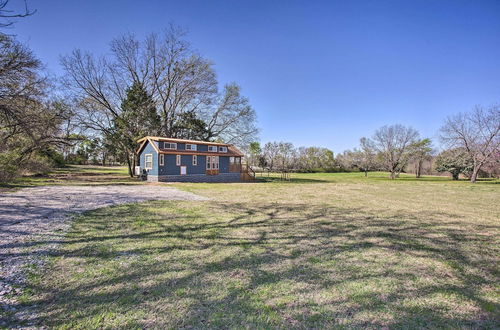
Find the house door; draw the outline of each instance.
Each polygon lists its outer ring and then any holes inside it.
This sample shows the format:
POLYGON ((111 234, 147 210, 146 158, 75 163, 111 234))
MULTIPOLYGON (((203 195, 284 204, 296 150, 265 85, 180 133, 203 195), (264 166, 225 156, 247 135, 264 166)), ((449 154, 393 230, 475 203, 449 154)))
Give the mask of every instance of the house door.
POLYGON ((208 175, 215 175, 219 174, 219 156, 207 156, 206 173, 208 175))
POLYGON ((180 175, 186 175, 187 173, 187 167, 185 166, 180 166, 180 175))

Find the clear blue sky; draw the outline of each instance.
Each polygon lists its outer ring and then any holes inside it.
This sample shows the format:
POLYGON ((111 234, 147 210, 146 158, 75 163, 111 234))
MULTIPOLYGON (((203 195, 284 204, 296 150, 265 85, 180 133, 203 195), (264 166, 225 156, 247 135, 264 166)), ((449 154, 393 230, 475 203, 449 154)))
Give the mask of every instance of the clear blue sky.
POLYGON ((500 1, 421 0, 381 1, 194 1, 74 1, 28 0, 31 7, 38 11, 33 17, 19 20, 11 32, 29 45, 53 73, 62 74, 58 56, 79 48, 100 54, 108 52, 109 40, 123 33, 131 32, 141 35, 160 31, 171 22, 190 30, 188 39, 203 55, 213 60, 221 83, 234 81, 240 84, 257 112, 262 142, 273 140, 293 142, 297 146, 315 145, 331 148, 335 153, 356 146, 360 137, 371 136, 375 129, 385 124, 399 123, 413 126, 424 136, 434 138, 445 117, 456 112, 467 111, 477 104, 488 105, 500 101, 500 1))

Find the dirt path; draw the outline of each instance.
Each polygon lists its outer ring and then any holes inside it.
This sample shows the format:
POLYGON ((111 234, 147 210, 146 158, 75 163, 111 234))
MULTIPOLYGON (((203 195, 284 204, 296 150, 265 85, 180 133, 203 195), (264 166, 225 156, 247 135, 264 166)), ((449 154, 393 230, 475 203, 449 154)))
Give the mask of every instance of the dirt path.
POLYGON ((15 313, 15 296, 21 293, 21 287, 25 280, 25 269, 27 265, 40 264, 41 260, 40 256, 46 254, 60 242, 69 224, 68 215, 98 208, 119 204, 152 200, 205 200, 206 198, 170 187, 155 185, 104 185, 102 186, 49 186, 23 189, 14 193, 0 194, 0 311, 15 313))

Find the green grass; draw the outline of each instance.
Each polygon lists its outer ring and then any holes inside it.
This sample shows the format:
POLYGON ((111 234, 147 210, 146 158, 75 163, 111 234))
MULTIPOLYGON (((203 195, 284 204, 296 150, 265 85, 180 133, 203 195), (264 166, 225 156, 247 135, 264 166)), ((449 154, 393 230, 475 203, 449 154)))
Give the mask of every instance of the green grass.
POLYGON ((453 182, 446 178, 432 177, 416 180, 406 176, 394 181, 387 180, 385 173, 372 173, 367 179, 360 173, 337 174, 293 174, 291 183, 269 178, 266 182, 230 184, 176 184, 179 188, 212 198, 205 202, 151 202, 100 209, 78 216, 59 252, 51 257, 51 265, 45 273, 35 278, 23 302, 38 305, 40 323, 52 328, 255 328, 359 328, 496 328, 500 322, 499 265, 500 186, 494 181, 484 181, 474 185, 464 181, 453 182))
POLYGON ((128 177, 127 167, 110 167, 86 165, 72 165, 67 167, 55 169, 44 175, 30 175, 19 177, 12 182, 0 184, 0 192, 7 192, 16 190, 21 188, 51 185, 88 185, 111 184, 128 184, 139 183, 138 179, 128 177))

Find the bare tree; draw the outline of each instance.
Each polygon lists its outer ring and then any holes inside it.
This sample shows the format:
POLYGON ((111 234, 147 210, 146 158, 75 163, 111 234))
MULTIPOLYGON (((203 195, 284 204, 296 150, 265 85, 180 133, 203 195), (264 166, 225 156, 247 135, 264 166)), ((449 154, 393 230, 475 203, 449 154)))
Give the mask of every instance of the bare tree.
POLYGON ((23 2, 24 6, 23 10, 19 11, 14 10, 9 8, 9 4, 10 0, 0 0, 0 19, 4 19, 4 22, 0 22, 0 28, 9 26, 13 25, 13 21, 10 19, 17 18, 21 18, 33 15, 37 10, 30 10, 26 0, 23 2))
MULTIPOLYGON (((114 132, 114 124, 123 111, 122 106, 128 88, 135 84, 142 86, 153 101, 159 115, 158 126, 151 134, 161 134, 172 138, 184 136, 186 128, 191 126, 186 120, 195 121, 198 128, 200 121, 204 122, 203 134, 206 141, 221 140, 231 143, 240 144, 253 140, 257 131, 255 127, 255 113, 246 98, 241 95, 240 87, 235 84, 227 85, 222 92, 218 92, 218 85, 212 63, 194 51, 184 38, 186 33, 181 29, 172 25, 162 34, 152 34, 141 41, 133 35, 124 35, 111 42, 111 56, 99 58, 76 49, 72 54, 62 57, 61 62, 67 73, 64 82, 72 91, 74 95, 80 102, 82 125, 108 136, 114 132), (182 125, 177 124, 182 120, 182 125)), ((122 148, 127 148, 118 141, 117 145, 122 148)), ((132 155, 134 150, 125 149, 132 155)))
POLYGON ((500 177, 500 150, 493 154, 493 155, 489 161, 483 165, 483 170, 491 177, 496 177, 496 178, 500 177))
POLYGON ((343 170, 351 171, 354 170, 359 170, 364 172, 366 178, 368 175, 368 171, 372 170, 377 168, 377 153, 375 149, 374 142, 367 138, 364 137, 360 139, 360 149, 355 148, 352 150, 347 150, 342 153, 337 155, 337 162, 343 170))
POLYGON ((368 175, 368 171, 373 170, 376 165, 376 154, 375 147, 373 143, 370 139, 364 137, 360 139, 359 161, 358 165, 361 170, 364 171, 366 178, 368 175))
POLYGON ((47 94, 47 90, 51 86, 49 80, 43 75, 41 63, 30 50, 18 42, 13 37, 0 34, 0 138, 3 142, 0 146, 0 169, 4 178, 9 178, 8 172, 14 175, 33 154, 49 147, 53 147, 66 142, 65 137, 61 129, 61 125, 68 117, 69 111, 63 102, 51 100, 47 94), (15 168, 7 171, 6 167, 13 167, 15 168))
POLYGON ((281 171, 286 171, 293 167, 292 160, 293 159, 295 154, 295 150, 293 144, 288 142, 279 142, 278 145, 277 163, 281 171))
POLYGON ((237 84, 233 83, 225 86, 222 95, 218 96, 217 107, 209 109, 203 112, 201 116, 203 120, 207 122, 207 135, 206 139, 218 138, 228 143, 232 143, 242 146, 252 142, 257 132, 255 125, 256 117, 255 112, 250 105, 248 99, 241 95, 241 89, 237 84))
POLYGON ((266 162, 268 168, 272 171, 275 167, 279 153, 280 149, 280 146, 278 142, 269 142, 264 145, 263 151, 263 155, 266 162))
POLYGON ((475 183, 479 172, 484 165, 493 159, 500 149, 500 105, 494 105, 486 109, 477 105, 471 113, 460 113, 447 119, 441 130, 441 139, 449 148, 463 148, 473 160, 473 169, 470 179, 472 183, 475 183))
POLYGON ((410 127, 406 127, 402 125, 396 124, 397 125, 383 126, 374 133, 372 145, 382 158, 383 164, 386 170, 390 172, 390 178, 395 179, 404 168, 411 156, 411 147, 420 134, 414 129, 410 127))
POLYGON ((358 165, 358 158, 357 154, 360 152, 356 149, 352 150, 345 150, 341 153, 337 153, 335 160, 337 164, 342 170, 346 171, 350 171, 354 170, 358 168, 357 163, 358 165))
POLYGON ((294 169, 302 171, 312 171, 320 169, 325 170, 332 170, 335 166, 335 160, 334 155, 332 151, 326 148, 316 147, 301 147, 296 150, 296 160, 294 164, 294 169))

